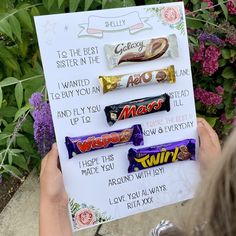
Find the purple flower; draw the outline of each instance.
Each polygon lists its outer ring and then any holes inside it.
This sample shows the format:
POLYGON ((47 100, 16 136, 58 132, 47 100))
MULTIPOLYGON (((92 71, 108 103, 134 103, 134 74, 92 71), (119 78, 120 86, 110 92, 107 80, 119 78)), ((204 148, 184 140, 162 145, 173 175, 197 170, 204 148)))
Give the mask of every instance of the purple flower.
POLYGON ((210 41, 211 42, 218 45, 223 45, 224 43, 225 42, 218 37, 218 36, 210 34, 206 32, 204 32, 200 34, 199 38, 200 42, 210 41))
POLYGON ((38 108, 41 104, 43 101, 43 94, 39 92, 36 92, 32 94, 30 100, 29 98, 29 102, 33 107, 38 108))
POLYGON ((43 156, 51 149, 51 146, 55 140, 55 136, 52 118, 51 113, 50 106, 47 102, 43 101, 43 95, 40 93, 34 93, 29 100, 30 104, 34 107, 34 112, 33 110, 32 115, 34 119, 34 137, 35 141, 37 144, 39 153, 43 156))

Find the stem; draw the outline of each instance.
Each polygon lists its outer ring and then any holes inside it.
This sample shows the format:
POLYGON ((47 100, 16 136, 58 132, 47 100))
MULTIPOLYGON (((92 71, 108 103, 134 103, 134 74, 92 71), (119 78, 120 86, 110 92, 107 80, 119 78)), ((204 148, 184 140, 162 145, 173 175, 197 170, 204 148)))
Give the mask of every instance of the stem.
POLYGON ((20 11, 28 9, 34 7, 44 5, 42 3, 38 3, 38 4, 31 5, 20 9, 14 11, 6 16, 0 20, 0 23, 6 19, 20 11))
POLYGON ((202 9, 201 8, 191 12, 190 12, 185 15, 191 15, 192 13, 196 13, 197 12, 211 9, 222 4, 227 3, 228 0, 225 1, 220 3, 219 3, 210 7, 209 7, 202 9))
MULTIPOLYGON (((31 110, 27 111, 20 121, 19 121, 18 125, 17 123, 12 134, 11 133, 11 137, 7 147, 5 150, 5 152, 2 160, 0 166, 0 168, 3 168, 4 170, 3 165, 3 164, 6 158, 7 154, 8 153, 10 148, 16 137, 18 132, 25 120, 30 111, 31 110)), ((7 172, 9 172, 19 179, 21 179, 20 177, 11 172, 7 170, 7 172)))
MULTIPOLYGON (((222 29, 221 27, 215 24, 208 21, 203 20, 201 19, 190 17, 186 17, 186 19, 190 19, 203 22, 211 25, 218 28, 222 29)), ((223 30, 224 30, 225 29, 223 29, 223 30)))
POLYGON ((6 85, 1 86, 1 87, 5 87, 20 83, 22 83, 26 81, 38 78, 43 77, 43 75, 37 75, 35 76, 21 80, 20 80, 16 82, 11 83, 6 85))

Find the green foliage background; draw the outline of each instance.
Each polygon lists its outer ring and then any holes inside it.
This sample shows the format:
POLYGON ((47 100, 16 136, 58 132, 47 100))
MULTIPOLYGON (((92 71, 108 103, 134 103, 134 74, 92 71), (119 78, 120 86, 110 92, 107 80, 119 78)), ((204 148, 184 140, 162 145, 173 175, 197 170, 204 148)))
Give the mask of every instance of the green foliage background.
MULTIPOLYGON (((44 78, 33 18, 34 16, 41 15, 109 8, 133 6, 137 4, 154 4, 172 1, 162 1, 150 0, 140 1, 128 0, 124 1, 118 0, 29 0, 1 0, 0 3, 0 174, 7 178, 11 174, 20 178, 29 170, 29 165, 38 166, 40 161, 40 157, 37 152, 33 137, 33 121, 30 113, 31 109, 28 101, 32 93, 39 91, 45 93, 45 97, 47 97, 44 78)), ((222 49, 222 56, 220 60, 220 69, 216 76, 216 84, 210 82, 209 77, 205 78, 202 75, 198 64, 192 64, 195 87, 200 84, 204 87, 213 86, 220 84, 225 88, 224 102, 216 112, 203 107, 197 102, 197 110, 222 134, 227 134, 232 127, 232 124, 222 125, 219 121, 220 112, 224 111, 229 119, 235 115, 235 108, 232 104, 232 100, 235 95, 233 88, 235 81, 235 68, 232 67, 232 59, 236 57, 236 50, 232 47, 226 47, 222 49)), ((195 16, 187 15, 187 23, 190 30, 189 35, 190 51, 193 52, 194 48, 198 48, 199 44, 198 40, 195 35, 196 30, 203 30, 208 27, 213 27, 217 32, 220 21, 226 20, 235 26, 235 18, 229 15, 225 5, 226 1, 218 0, 216 3, 217 18, 211 18, 211 10, 205 9, 208 5, 198 0, 184 0, 185 4, 190 10, 195 12, 195 16)))

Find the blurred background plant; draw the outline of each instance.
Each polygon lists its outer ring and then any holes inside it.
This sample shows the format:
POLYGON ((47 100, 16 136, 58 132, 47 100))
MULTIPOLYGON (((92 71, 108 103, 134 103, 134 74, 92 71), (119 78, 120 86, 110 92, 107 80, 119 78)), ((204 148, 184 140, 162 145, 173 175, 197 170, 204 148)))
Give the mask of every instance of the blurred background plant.
MULTIPOLYGON (((33 17, 39 15, 109 8, 123 7, 148 4, 154 4, 175 1, 147 0, 141 1, 125 0, 21 0, 0 0, 0 7, 0 177, 7 178, 12 175, 20 179, 34 166, 39 167, 41 156, 45 154, 54 140, 53 128, 51 124, 50 110, 47 100, 47 94, 34 24, 33 17)), ((192 62, 192 70, 197 112, 199 116, 204 116, 217 131, 221 138, 228 134, 236 123, 235 112, 236 75, 235 71, 236 47, 236 11, 235 0, 184 0, 188 27, 189 43, 192 62)))

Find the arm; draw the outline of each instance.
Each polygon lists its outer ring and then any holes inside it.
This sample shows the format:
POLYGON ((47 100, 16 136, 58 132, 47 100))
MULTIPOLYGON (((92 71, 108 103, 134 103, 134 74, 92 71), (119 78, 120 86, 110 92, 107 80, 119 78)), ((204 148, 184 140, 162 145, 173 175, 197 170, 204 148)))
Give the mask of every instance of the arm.
POLYGON ((65 190, 61 171, 57 168, 58 158, 58 153, 57 148, 55 143, 50 152, 46 155, 42 161, 41 167, 40 180, 40 198, 39 235, 42 236, 50 236, 54 235, 59 236, 72 236, 71 225, 69 220, 68 209, 68 197, 65 190))

